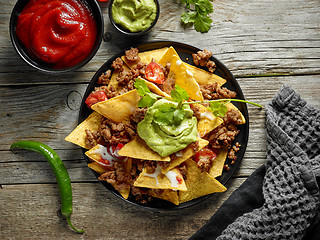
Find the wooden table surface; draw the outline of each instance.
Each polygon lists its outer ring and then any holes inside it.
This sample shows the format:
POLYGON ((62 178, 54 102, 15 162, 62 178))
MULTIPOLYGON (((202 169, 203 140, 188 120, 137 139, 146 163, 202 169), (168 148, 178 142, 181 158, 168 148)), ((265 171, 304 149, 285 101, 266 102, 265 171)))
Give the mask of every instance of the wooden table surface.
POLYGON ((106 3, 101 5, 105 23, 105 37, 97 54, 87 65, 74 72, 58 76, 50 76, 36 71, 25 63, 15 51, 10 41, 9 31, 9 21, 11 12, 16 1, 1 0, 0 5, 0 127, 0 239, 170 239, 186 239, 198 230, 215 212, 234 190, 238 188, 253 171, 266 161, 265 111, 249 105, 250 130, 249 141, 246 152, 239 169, 227 185, 227 192, 215 195, 198 205, 178 211, 160 212, 153 212, 132 206, 120 200, 108 191, 97 180, 86 164, 80 148, 63 140, 77 125, 80 102, 87 86, 94 74, 102 64, 115 54, 134 44, 157 40, 170 40, 182 42, 203 49, 208 49, 229 68, 239 83, 246 98, 263 105, 267 104, 283 84, 288 84, 300 93, 302 97, 317 107, 320 108, 320 0, 271 0, 267 1, 241 0, 214 0, 213 26, 209 32, 204 34, 198 33, 191 27, 184 27, 180 22, 180 14, 185 10, 178 0, 160 0, 161 14, 158 22, 152 32, 141 38, 129 39, 116 32, 109 22, 106 3), (35 140, 43 142, 55 149, 64 162, 69 172, 72 182, 74 202, 74 213, 72 217, 74 225, 85 229, 85 234, 81 235, 76 234, 69 229, 65 220, 57 213, 60 208, 59 194, 53 173, 44 158, 38 154, 25 151, 14 154, 8 148, 16 140, 35 140))

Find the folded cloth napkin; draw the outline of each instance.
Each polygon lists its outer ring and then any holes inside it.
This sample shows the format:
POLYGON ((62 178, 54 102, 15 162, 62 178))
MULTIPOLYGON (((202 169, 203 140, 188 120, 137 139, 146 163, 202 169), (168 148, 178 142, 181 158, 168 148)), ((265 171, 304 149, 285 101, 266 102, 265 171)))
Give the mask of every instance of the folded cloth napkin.
POLYGON ((304 100, 289 86, 284 85, 266 107, 267 151, 267 162, 254 172, 227 200, 203 227, 188 240, 213 239, 221 240, 226 239, 276 239, 311 240, 320 239, 320 196, 319 192, 320 180, 320 111, 309 104, 304 100))

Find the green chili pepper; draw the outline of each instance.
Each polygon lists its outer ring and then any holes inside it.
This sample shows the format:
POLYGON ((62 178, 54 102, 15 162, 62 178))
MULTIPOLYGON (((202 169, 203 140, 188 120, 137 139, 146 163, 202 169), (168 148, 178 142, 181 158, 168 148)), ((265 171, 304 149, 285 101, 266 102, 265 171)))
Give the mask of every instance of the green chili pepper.
POLYGON ((54 150, 48 146, 42 143, 34 141, 18 141, 11 145, 10 149, 20 148, 21 149, 30 150, 39 153, 44 156, 49 163, 55 175, 57 182, 59 190, 61 201, 61 212, 63 216, 65 216, 67 221, 69 225, 75 232, 80 233, 84 233, 84 230, 78 229, 73 226, 71 222, 70 217, 73 212, 72 193, 71 182, 66 168, 64 164, 60 158, 54 150))

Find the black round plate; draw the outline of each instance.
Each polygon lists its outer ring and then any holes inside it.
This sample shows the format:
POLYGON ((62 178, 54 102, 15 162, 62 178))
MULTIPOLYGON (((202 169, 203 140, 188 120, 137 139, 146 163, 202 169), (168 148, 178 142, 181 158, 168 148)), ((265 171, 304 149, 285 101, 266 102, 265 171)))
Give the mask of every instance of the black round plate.
MULTIPOLYGON (((239 166, 245 152, 248 140, 249 130, 249 123, 247 107, 245 103, 234 102, 233 104, 241 111, 246 120, 246 123, 237 127, 240 131, 235 140, 235 142, 240 142, 241 147, 237 154, 237 161, 231 166, 228 158, 226 163, 230 166, 229 171, 223 171, 223 174, 218 179, 222 184, 226 184, 239 166)), ((159 199, 157 199, 147 204, 136 203, 133 198, 124 199, 111 185, 106 182, 102 181, 100 182, 110 191, 121 199, 134 205, 153 210, 172 210, 186 208, 201 202, 213 195, 212 194, 201 197, 181 204, 177 206, 169 202, 159 199)), ((133 46, 138 48, 140 52, 152 50, 164 47, 174 47, 182 60, 192 65, 194 65, 192 57, 192 53, 202 50, 183 43, 168 41, 160 41, 158 42, 152 42, 137 46, 133 46)), ((86 90, 81 104, 78 122, 80 123, 88 117, 93 112, 86 106, 85 101, 88 95, 93 91, 96 86, 98 86, 97 81, 101 74, 111 68, 111 63, 118 57, 122 57, 125 53, 126 48, 124 51, 112 57, 104 64, 100 68, 93 77, 86 90)), ((237 93, 237 98, 244 99, 242 91, 239 85, 232 74, 220 61, 213 57, 211 58, 216 64, 217 68, 215 73, 228 81, 223 86, 237 93)), ((86 161, 90 163, 90 159, 84 154, 86 161)), ((97 178, 100 175, 93 171, 97 178)), ((88 150, 83 149, 83 153, 88 150)))

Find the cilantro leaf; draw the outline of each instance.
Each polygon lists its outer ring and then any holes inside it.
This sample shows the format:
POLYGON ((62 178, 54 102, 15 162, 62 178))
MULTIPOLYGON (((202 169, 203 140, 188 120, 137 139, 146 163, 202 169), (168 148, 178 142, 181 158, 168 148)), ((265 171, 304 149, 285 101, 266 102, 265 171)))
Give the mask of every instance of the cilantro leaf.
POLYGON ((208 32, 210 30, 211 26, 212 20, 209 16, 205 16, 198 14, 198 15, 194 23, 194 28, 195 26, 196 31, 204 33, 204 32, 208 32))
POLYGON ((183 101, 183 100, 187 100, 189 99, 189 95, 188 94, 185 90, 186 89, 181 88, 179 85, 175 85, 175 89, 172 90, 170 96, 171 94, 171 97, 174 101, 179 103, 183 101))
POLYGON ((197 13, 195 12, 185 12, 181 14, 181 20, 184 24, 193 23, 196 21, 197 13))
POLYGON ((162 125, 172 125, 174 121, 174 112, 176 108, 175 107, 173 104, 165 103, 162 106, 161 104, 161 108, 159 108, 157 112, 154 113, 154 121, 159 124, 162 125))
POLYGON ((186 5, 187 10, 189 11, 181 13, 181 22, 185 24, 192 23, 193 23, 196 31, 201 32, 208 32, 211 27, 212 20, 208 15, 212 13, 213 13, 213 9, 212 0, 181 0, 181 3, 186 5))
POLYGON ((157 124, 164 125, 178 125, 181 123, 185 116, 185 110, 181 107, 177 107, 173 104, 168 103, 164 103, 154 114, 154 120, 157 124))
POLYGON ((140 98, 140 100, 138 102, 138 107, 144 108, 147 107, 151 107, 157 100, 157 98, 153 98, 153 97, 147 94, 147 95, 144 96, 140 98))
POLYGON ((185 114, 186 114, 184 109, 182 108, 178 108, 174 111, 173 116, 173 124, 178 125, 181 123, 185 116, 185 114))
POLYGON ((138 103, 138 107, 151 107, 157 100, 160 96, 151 92, 147 86, 147 83, 142 79, 137 78, 135 81, 134 86, 137 91, 141 97, 138 103))
POLYGON ((198 0, 195 4, 195 8, 199 13, 208 14, 213 13, 213 7, 212 3, 208 0, 198 0))
POLYGON ((228 110, 228 108, 224 105, 231 101, 213 101, 211 102, 210 103, 208 108, 212 111, 212 112, 214 116, 219 117, 224 117, 228 110))
POLYGON ((134 86, 135 88, 138 92, 140 96, 144 96, 146 94, 151 92, 147 86, 147 84, 143 79, 137 78, 136 80, 135 78, 134 86))

